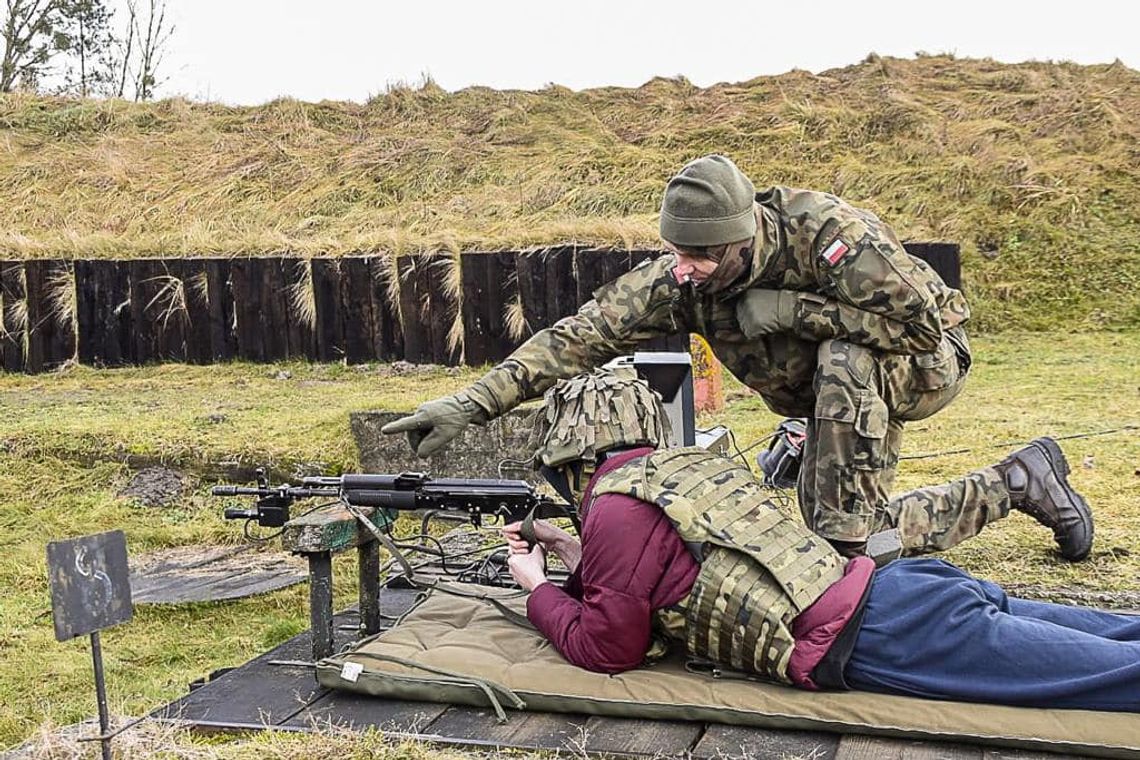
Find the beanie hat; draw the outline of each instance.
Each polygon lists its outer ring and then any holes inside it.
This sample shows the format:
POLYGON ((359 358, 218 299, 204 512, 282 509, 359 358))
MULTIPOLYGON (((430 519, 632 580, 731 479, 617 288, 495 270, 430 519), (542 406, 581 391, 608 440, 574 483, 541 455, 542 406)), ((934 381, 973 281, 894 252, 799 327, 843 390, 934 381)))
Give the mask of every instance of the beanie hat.
POLYGON ((752 238, 757 230, 753 207, 755 191, 752 183, 728 157, 714 154, 696 159, 685 166, 669 182, 665 191, 660 217, 660 235, 666 241, 683 246, 702 247, 720 245, 752 238))

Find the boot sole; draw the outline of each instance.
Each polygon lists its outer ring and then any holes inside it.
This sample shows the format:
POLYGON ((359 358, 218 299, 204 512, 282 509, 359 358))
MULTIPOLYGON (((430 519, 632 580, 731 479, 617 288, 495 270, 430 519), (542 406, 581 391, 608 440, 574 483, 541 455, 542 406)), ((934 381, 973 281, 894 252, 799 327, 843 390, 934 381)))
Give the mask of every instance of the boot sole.
POLYGON ((1094 533, 1094 528, 1091 511, 1085 499, 1074 489, 1069 485, 1067 477, 1071 470, 1067 460, 1056 441, 1048 437, 1042 437, 1032 441, 1031 445, 1042 451, 1062 486, 1076 507, 1088 539, 1088 549, 1077 555, 1065 558, 1071 561, 1080 561, 1086 558, 1091 550, 1094 533))

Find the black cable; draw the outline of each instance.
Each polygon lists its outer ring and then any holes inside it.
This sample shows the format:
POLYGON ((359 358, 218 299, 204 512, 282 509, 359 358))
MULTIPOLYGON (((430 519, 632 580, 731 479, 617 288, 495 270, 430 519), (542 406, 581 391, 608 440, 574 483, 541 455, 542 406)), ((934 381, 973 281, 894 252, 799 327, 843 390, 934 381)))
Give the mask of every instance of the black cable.
MULTIPOLYGON (((994 448, 1003 448, 1031 443, 1027 440, 1017 440, 966 448, 948 450, 911 455, 899 456, 899 460, 917 460, 964 453, 994 448)), ((1107 430, 1073 434, 1061 436, 1051 436, 1055 440, 1067 440, 1096 437, 1132 430, 1140 430, 1140 425, 1126 425, 1121 427, 1107 430)))

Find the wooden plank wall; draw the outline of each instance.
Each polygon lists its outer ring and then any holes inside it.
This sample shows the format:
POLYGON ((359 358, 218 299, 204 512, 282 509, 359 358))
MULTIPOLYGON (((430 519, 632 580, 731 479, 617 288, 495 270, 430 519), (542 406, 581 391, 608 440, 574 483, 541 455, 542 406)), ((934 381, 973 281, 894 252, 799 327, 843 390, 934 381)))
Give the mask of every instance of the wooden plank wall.
MULTIPOLYGON (((237 359, 259 362, 294 360, 365 362, 372 361, 480 365, 501 360, 535 332, 576 311, 596 289, 661 251, 621 251, 563 246, 530 252, 484 252, 302 259, 298 257, 0 261, 0 370, 42 372, 73 360, 88 365, 109 367, 170 361, 204 364, 237 359), (512 339, 508 324, 521 316, 524 334, 512 339)), ((958 245, 950 243, 907 243, 909 252, 927 261, 954 288, 961 283, 958 245)), ((682 340, 654 344, 654 348, 685 349, 682 340)))

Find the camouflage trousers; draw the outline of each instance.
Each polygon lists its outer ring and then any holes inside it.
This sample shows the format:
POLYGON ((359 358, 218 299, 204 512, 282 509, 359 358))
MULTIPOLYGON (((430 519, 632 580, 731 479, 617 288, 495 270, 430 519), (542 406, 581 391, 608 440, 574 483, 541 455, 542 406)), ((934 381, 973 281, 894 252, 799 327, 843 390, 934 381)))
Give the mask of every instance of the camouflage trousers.
POLYGON ((890 354, 840 340, 820 342, 814 383, 815 413, 808 421, 798 488, 799 502, 806 524, 818 534, 833 541, 862 542, 872 533, 891 528, 899 528, 905 552, 911 555, 944 550, 978 533, 986 524, 1009 514, 1010 497, 1000 473, 992 467, 982 468, 946 484, 890 496, 897 467, 904 423, 926 418, 948 405, 963 388, 969 370, 969 348, 963 331, 950 329, 936 352, 914 356, 890 354))

